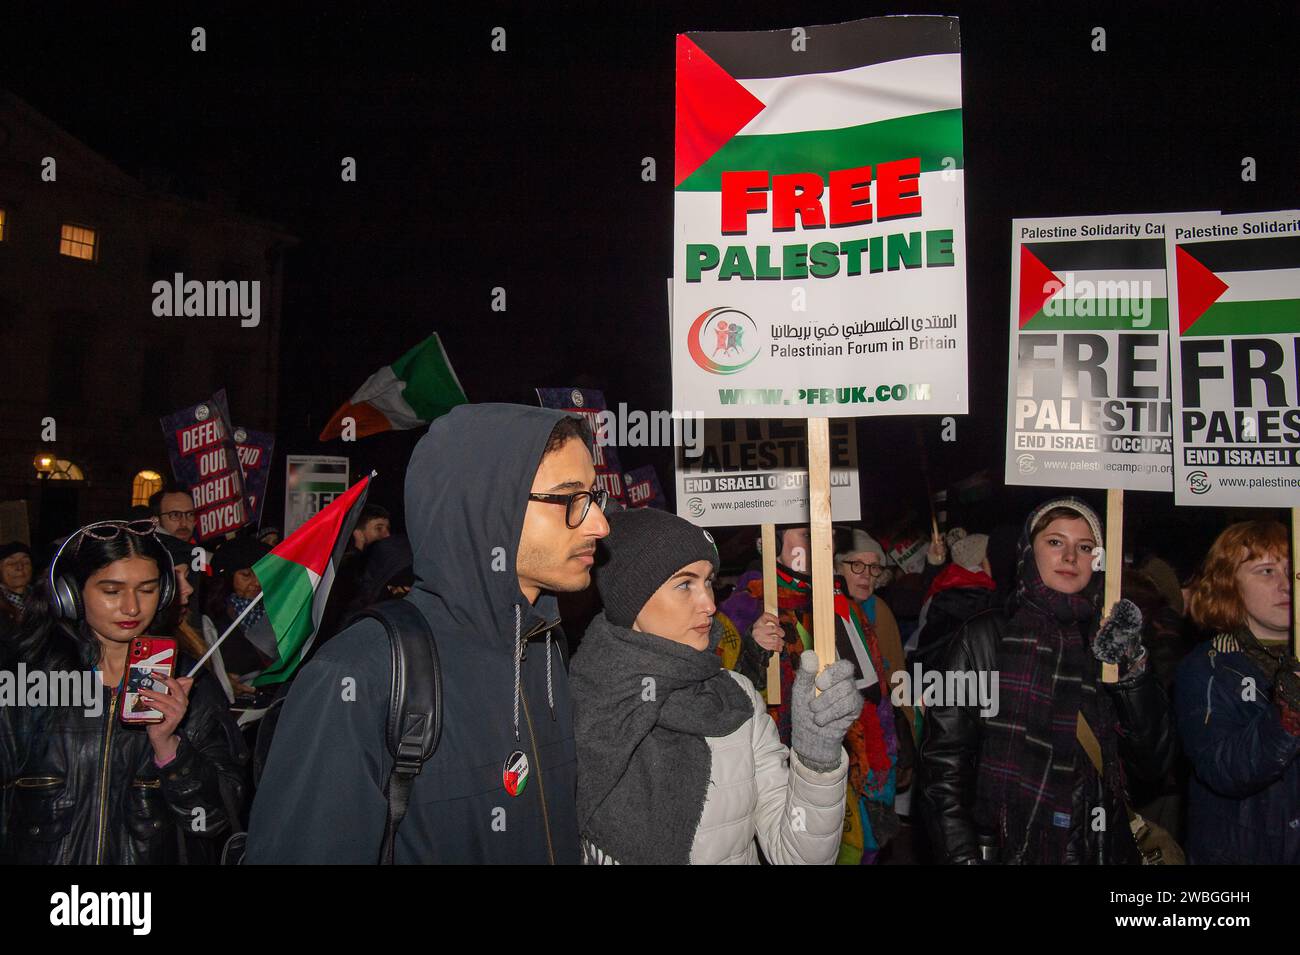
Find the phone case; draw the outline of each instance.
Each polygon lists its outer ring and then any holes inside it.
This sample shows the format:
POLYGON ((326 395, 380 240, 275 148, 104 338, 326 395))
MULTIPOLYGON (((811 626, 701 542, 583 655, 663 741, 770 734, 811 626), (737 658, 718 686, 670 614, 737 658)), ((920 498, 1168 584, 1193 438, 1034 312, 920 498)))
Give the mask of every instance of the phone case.
POLYGON ((127 684, 125 688, 121 716, 122 722, 132 724, 161 722, 165 714, 155 709, 138 694, 141 688, 159 693, 168 693, 167 687, 158 677, 172 675, 176 658, 176 640, 148 637, 140 637, 132 640, 128 650, 127 684))

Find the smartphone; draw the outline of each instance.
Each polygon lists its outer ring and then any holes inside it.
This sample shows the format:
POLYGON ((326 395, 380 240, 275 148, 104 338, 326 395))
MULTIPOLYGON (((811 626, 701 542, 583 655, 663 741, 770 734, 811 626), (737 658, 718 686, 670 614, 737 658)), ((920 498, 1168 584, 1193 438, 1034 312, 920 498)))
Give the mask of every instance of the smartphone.
POLYGON ((122 722, 130 724, 145 724, 162 722, 164 714, 153 707, 138 694, 141 689, 164 694, 169 692, 161 677, 169 677, 173 674, 177 653, 176 640, 151 637, 139 637, 133 639, 128 647, 127 678, 121 714, 122 722))

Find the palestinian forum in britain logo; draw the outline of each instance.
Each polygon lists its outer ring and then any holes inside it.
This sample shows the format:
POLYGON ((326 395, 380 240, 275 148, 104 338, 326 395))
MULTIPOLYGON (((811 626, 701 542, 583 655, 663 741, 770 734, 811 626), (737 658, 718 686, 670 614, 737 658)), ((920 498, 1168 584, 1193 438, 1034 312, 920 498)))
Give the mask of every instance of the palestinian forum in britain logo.
POLYGON ((721 375, 735 374, 745 368, 758 356, 760 348, 756 323, 746 314, 731 307, 714 307, 700 314, 691 325, 687 337, 688 351, 697 365, 708 372, 721 375))

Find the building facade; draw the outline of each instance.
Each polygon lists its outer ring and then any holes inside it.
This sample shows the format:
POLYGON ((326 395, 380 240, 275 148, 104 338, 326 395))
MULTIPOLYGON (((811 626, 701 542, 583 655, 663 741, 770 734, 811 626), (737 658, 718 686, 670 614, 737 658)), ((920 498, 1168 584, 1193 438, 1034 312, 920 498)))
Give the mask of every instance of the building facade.
POLYGON ((0 502, 25 501, 32 545, 39 550, 83 522, 125 515, 150 470, 168 480, 171 473, 159 417, 227 389, 234 425, 274 432, 276 426, 284 255, 296 241, 281 228, 221 207, 171 195, 131 177, 12 94, 0 90, 0 422, 0 502), (178 274, 186 281, 259 284, 257 324, 239 314, 158 316, 156 281, 175 282, 178 274))

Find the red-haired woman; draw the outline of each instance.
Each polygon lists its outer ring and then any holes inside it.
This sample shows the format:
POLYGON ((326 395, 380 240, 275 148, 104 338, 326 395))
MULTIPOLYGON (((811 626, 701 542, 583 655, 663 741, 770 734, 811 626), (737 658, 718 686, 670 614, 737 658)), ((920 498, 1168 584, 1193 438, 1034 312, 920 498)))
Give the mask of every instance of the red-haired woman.
POLYGON ((1300 684, 1296 659, 1287 651, 1291 622, 1291 570, 1286 529, 1278 522, 1253 521, 1234 524, 1223 531, 1210 549, 1190 596, 1190 614, 1197 623, 1219 633, 1187 656, 1177 671, 1175 697, 1179 731, 1195 773, 1190 785, 1187 853, 1192 864, 1300 863, 1300 684))

